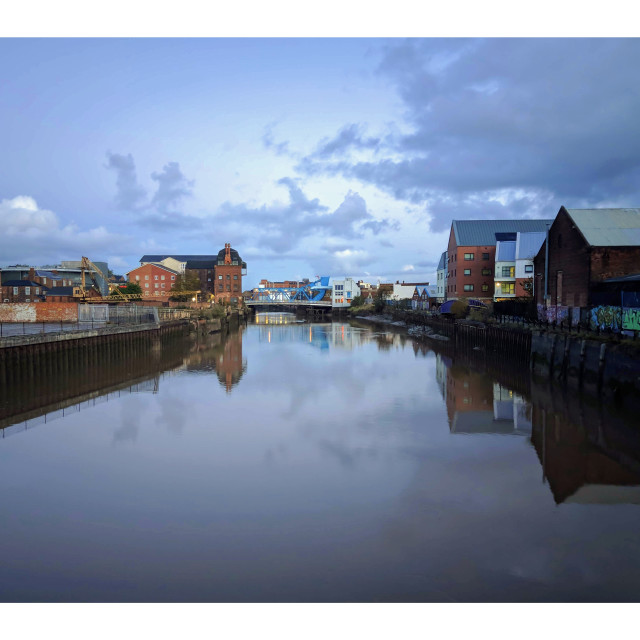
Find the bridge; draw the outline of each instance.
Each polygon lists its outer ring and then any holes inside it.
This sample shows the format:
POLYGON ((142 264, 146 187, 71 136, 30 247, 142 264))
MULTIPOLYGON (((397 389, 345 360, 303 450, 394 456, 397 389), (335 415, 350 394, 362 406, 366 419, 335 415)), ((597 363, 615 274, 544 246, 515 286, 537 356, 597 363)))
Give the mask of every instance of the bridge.
POLYGON ((262 288, 254 292, 250 299, 246 301, 247 306, 252 307, 267 306, 304 308, 323 310, 332 308, 332 301, 331 296, 332 288, 329 284, 329 276, 324 276, 313 282, 298 288, 262 288))

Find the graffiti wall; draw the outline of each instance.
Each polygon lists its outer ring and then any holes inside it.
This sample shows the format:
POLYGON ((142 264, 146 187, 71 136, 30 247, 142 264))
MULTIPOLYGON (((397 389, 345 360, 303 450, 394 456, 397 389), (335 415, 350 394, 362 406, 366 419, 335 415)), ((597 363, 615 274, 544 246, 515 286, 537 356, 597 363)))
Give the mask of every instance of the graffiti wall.
POLYGON ((640 331, 640 308, 622 308, 622 329, 632 331, 640 331))
POLYGON ((622 319, 622 309, 618 306, 599 306, 591 309, 590 326, 591 330, 612 330, 618 333, 621 329, 622 319))

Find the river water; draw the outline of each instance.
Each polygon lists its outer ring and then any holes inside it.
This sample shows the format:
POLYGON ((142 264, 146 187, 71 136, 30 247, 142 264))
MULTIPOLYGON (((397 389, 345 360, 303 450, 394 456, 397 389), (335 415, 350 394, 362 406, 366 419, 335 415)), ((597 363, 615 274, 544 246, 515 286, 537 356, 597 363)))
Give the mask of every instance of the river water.
POLYGON ((0 484, 2 488, 0 590, 1 601, 412 602, 501 601, 638 601, 640 595, 640 430, 632 419, 543 383, 531 383, 528 371, 448 351, 382 328, 338 322, 308 324, 286 314, 265 314, 230 334, 178 341, 129 363, 104 365, 102 387, 93 391, 85 387, 86 371, 70 372, 64 387, 14 389, 0 404, 0 484))

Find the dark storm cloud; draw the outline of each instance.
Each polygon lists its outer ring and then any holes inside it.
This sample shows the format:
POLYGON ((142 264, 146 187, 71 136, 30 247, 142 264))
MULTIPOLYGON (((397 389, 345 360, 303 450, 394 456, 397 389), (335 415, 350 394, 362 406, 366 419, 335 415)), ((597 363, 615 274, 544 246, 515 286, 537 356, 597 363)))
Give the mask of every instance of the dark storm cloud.
POLYGON ((276 183, 288 189, 289 202, 285 204, 277 203, 256 208, 243 204, 224 203, 215 217, 215 224, 238 223, 245 229, 255 228, 254 239, 259 245, 267 247, 277 252, 287 252, 294 248, 302 239, 319 233, 342 239, 359 239, 364 237, 364 232, 369 231, 375 235, 389 229, 394 229, 398 226, 385 219, 377 220, 367 209, 365 200, 356 192, 348 192, 343 201, 335 210, 331 211, 316 198, 310 200, 294 180, 285 176, 276 183))
MULTIPOLYGON (((636 126, 640 103, 640 39, 519 39, 447 40, 409 40, 386 49, 378 72, 395 86, 405 106, 406 133, 389 135, 371 158, 355 160, 347 154, 358 131, 351 126, 341 130, 333 141, 336 150, 343 149, 345 154, 313 152, 299 163, 300 171, 310 174, 342 175, 374 185, 397 198, 424 205, 431 216, 433 230, 446 229, 452 217, 501 217, 553 215, 561 204, 592 207, 602 203, 635 207, 640 200, 640 127, 636 126)), ((322 142, 318 149, 334 150, 330 144, 322 142)))
POLYGON ((147 195, 145 190, 138 182, 134 159, 131 154, 124 155, 120 154, 114 154, 107 152, 107 168, 116 172, 116 182, 117 192, 115 201, 118 208, 127 211, 134 211, 144 204, 147 195))

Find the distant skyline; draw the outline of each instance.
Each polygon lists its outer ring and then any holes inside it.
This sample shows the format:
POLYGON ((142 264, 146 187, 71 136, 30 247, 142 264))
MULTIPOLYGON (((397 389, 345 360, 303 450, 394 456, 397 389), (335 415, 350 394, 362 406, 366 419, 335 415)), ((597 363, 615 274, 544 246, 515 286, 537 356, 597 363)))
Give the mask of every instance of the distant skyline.
POLYGON ((349 275, 371 281, 435 281, 436 265, 447 243, 451 219, 553 218, 562 204, 570 208, 640 206, 640 130, 636 122, 640 107, 640 39, 374 39, 195 38, 191 39, 0 39, 0 266, 19 263, 48 264, 87 256, 94 261, 106 260, 116 274, 136 268, 143 253, 215 254, 229 241, 248 264, 247 288, 261 281, 349 275))

